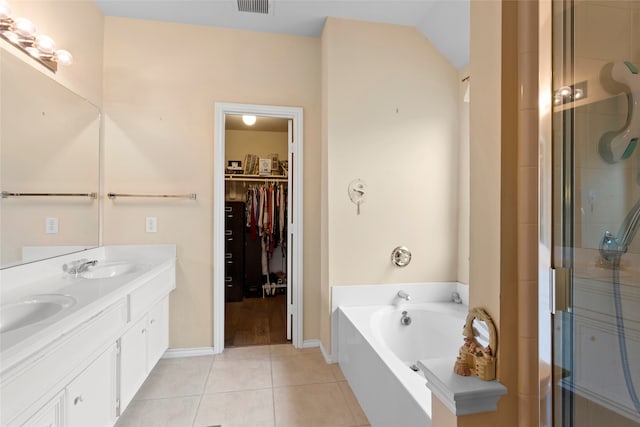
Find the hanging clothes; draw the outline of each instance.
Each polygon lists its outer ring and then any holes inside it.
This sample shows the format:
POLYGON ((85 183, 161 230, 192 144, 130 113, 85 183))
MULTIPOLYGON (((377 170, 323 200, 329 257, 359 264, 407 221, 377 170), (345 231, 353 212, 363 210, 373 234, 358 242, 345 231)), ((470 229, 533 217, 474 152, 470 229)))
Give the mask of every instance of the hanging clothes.
POLYGON ((250 186, 247 190, 247 195, 245 203, 245 209, 247 213, 246 224, 249 230, 249 236, 251 240, 260 239, 261 255, 261 264, 260 268, 263 276, 263 281, 269 282, 269 262, 276 247, 280 246, 282 250, 282 256, 286 258, 286 228, 287 206, 286 185, 282 183, 271 183, 258 186, 250 186))

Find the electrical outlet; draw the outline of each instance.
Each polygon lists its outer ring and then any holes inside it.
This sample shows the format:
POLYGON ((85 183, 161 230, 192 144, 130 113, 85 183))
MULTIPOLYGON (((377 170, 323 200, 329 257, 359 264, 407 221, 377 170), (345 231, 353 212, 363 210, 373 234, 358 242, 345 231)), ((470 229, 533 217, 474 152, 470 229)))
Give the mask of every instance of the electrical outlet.
POLYGON ((46 234, 57 234, 59 229, 59 222, 57 217, 47 217, 45 221, 45 230, 46 234))
POLYGON ((147 233, 153 233, 157 232, 158 223, 157 218, 157 217, 146 217, 146 224, 145 229, 147 233))

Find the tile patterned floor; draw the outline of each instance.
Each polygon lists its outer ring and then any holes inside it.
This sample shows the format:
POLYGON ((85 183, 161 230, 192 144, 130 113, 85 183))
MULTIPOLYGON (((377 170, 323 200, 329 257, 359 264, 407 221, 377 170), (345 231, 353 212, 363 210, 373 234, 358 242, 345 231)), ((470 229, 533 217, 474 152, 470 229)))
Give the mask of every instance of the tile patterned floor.
POLYGON ((276 345, 228 348, 221 355, 172 359, 162 359, 154 369, 115 427, 206 427, 210 426, 235 427, 343 427, 369 426, 368 421, 337 364, 327 365, 318 349, 296 349, 288 344, 276 345))

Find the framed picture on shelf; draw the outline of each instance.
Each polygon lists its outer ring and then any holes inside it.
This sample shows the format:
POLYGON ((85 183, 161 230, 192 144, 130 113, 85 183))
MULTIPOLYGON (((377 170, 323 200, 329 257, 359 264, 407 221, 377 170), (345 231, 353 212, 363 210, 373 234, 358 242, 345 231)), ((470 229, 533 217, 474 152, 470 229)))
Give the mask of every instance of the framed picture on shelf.
POLYGON ((271 166, 272 166, 272 162, 271 158, 260 158, 259 161, 259 174, 262 175, 270 175, 272 171, 271 166))
POLYGON ((242 162, 239 160, 228 160, 227 165, 227 169, 226 173, 231 174, 241 174, 243 173, 242 162))

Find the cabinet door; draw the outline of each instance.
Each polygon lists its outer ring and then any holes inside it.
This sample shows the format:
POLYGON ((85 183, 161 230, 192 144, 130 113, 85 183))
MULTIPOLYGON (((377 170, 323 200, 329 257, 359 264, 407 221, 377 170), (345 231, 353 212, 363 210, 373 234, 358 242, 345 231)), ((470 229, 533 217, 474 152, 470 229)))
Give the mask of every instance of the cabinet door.
POLYGON ((146 378, 147 374, 147 325, 148 317, 145 315, 128 330, 121 338, 120 373, 120 414, 124 411, 146 378))
POLYGON ((62 417, 63 393, 61 393, 53 399, 42 408, 25 423, 22 427, 62 427, 62 417))
POLYGON ((147 370, 151 371, 155 365, 162 356, 168 347, 169 312, 168 314, 169 304, 168 296, 166 297, 150 310, 148 317, 148 351, 147 370))
POLYGON ((115 393, 116 373, 115 369, 116 351, 115 345, 105 352, 67 386, 66 391, 66 413, 67 427, 91 427, 112 426, 115 419, 115 393))

